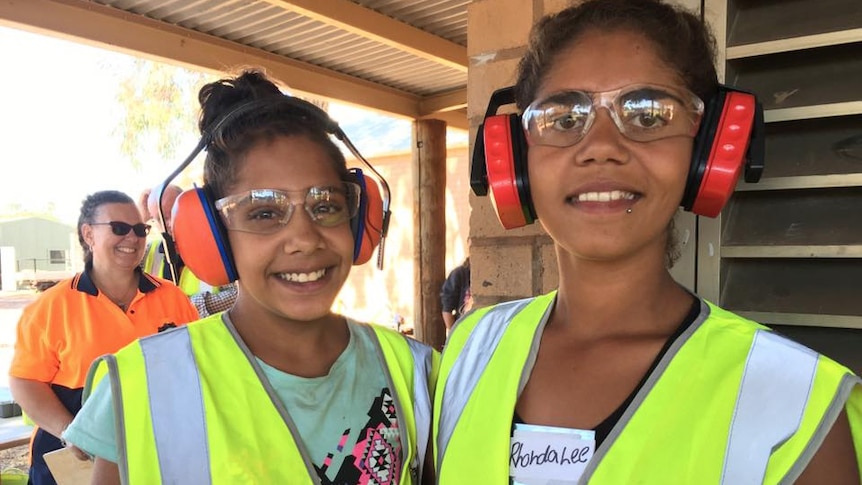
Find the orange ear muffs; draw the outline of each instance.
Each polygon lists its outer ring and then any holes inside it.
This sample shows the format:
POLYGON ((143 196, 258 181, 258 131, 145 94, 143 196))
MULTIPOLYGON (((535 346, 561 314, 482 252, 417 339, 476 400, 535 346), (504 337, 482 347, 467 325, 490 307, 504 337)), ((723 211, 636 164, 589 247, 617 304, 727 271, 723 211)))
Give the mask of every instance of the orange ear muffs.
POLYGON ((721 211, 734 191, 740 175, 745 171, 745 181, 752 183, 758 181, 763 170, 764 160, 763 111, 753 94, 721 86, 718 91, 709 102, 705 110, 696 138, 687 183, 681 204, 684 209, 703 216, 716 217, 721 211))
POLYGON ((227 234, 212 200, 206 187, 184 191, 177 199, 174 204, 172 217, 173 235, 178 252, 184 263, 198 279, 214 287, 225 285, 238 279, 227 234))
POLYGON ((350 222, 354 240, 354 256, 353 265, 359 265, 364 264, 370 260, 381 239, 383 232, 384 204, 377 183, 370 177, 363 174, 362 170, 357 168, 350 171, 352 176, 361 189, 359 208, 356 215, 352 218, 350 222))
MULTIPOLYGON (((239 105, 204 131, 196 147, 163 183, 165 187, 193 161, 200 152, 229 136, 235 120, 259 111, 270 116, 279 110, 291 110, 293 116, 302 116, 322 127, 326 132, 342 142, 354 156, 364 164, 377 178, 366 176, 358 169, 351 170, 351 181, 361 186, 359 211, 350 223, 355 242, 354 253, 354 264, 362 264, 368 261, 376 247, 378 251, 378 267, 382 269, 384 244, 390 218, 389 204, 391 199, 388 183, 360 153, 334 120, 318 107, 306 101, 289 96, 261 98, 239 105)), ((186 265, 201 280, 213 286, 220 286, 237 280, 239 276, 234 263, 227 233, 214 204, 215 199, 208 186, 181 193, 175 202, 173 221, 173 238, 168 234, 164 241, 173 248, 172 240, 186 265)))

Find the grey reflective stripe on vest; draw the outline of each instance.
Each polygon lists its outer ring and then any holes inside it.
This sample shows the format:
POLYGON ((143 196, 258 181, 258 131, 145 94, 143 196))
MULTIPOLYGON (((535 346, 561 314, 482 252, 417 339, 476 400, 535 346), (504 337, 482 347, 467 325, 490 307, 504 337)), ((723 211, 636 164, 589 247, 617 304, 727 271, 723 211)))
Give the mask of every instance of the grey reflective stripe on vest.
POLYGON ((156 246, 154 255, 153 260, 152 270, 151 274, 156 276, 160 278, 164 278, 164 272, 163 268, 166 263, 164 255, 159 249, 161 245, 159 242, 154 245, 156 246))
POLYGON ((758 330, 755 335, 744 370, 729 433, 721 484, 762 484, 772 451, 793 435, 799 427, 808 401, 818 362, 818 354, 798 344, 767 330, 758 330))
POLYGON ((100 362, 104 362, 107 368, 106 378, 111 387, 111 397, 118 462, 118 470, 121 484, 126 485, 130 484, 128 470, 126 442, 127 443, 124 420, 124 412, 122 400, 122 391, 116 355, 107 354, 97 358, 91 365, 87 375, 82 398, 82 403, 86 402, 95 386, 94 379, 100 362))
POLYGON ((416 443, 417 451, 416 455, 418 472, 418 476, 422 477, 426 453, 429 440, 432 410, 432 402, 428 386, 432 365, 432 348, 407 337, 407 342, 413 357, 414 366, 413 387, 414 417, 416 429, 416 443))
POLYGON ((198 370, 195 361, 188 329, 183 326, 151 338, 143 338, 140 342, 146 369, 150 411, 162 483, 167 484, 211 484, 211 478, 203 398, 198 370))
MULTIPOLYGON (((449 442, 459 419, 472 393, 513 318, 534 299, 524 299, 497 305, 482 316, 467 339, 463 348, 457 357, 443 385, 443 390, 438 387, 437 392, 443 392, 441 409, 445 410, 439 418, 437 444, 437 469, 440 469, 449 442)), ((471 318, 468 314, 465 319, 471 318)))

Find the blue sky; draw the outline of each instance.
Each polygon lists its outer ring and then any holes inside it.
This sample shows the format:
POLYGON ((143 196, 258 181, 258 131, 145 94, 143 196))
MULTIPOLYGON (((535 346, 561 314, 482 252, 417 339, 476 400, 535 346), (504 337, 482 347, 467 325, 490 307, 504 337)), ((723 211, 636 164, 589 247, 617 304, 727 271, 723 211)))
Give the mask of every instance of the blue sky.
MULTIPOLYGON (((93 191, 108 189, 122 190, 134 198, 143 189, 161 181, 182 160, 163 160, 150 156, 138 171, 119 150, 120 140, 115 130, 122 113, 116 98, 116 88, 120 81, 133 67, 133 57, 78 43, 7 28, 0 27, 0 61, 6 68, 0 80, 0 139, 2 146, 0 153, 0 216, 7 215, 14 206, 38 212, 47 211, 53 206, 55 216, 68 223, 75 223, 82 198, 93 191)), ((379 153, 409 149, 411 133, 409 120, 386 117, 353 107, 330 103, 330 113, 366 157, 379 153)), ((189 151, 196 141, 194 134, 190 134, 189 151)), ((456 130, 455 138, 466 138, 465 133, 456 130)))

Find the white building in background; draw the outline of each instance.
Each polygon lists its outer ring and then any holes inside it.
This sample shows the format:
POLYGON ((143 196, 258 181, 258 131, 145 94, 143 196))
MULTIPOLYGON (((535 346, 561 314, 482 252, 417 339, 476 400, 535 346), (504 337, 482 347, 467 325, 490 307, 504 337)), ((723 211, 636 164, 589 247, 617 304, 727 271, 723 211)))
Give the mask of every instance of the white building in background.
POLYGON ((12 219, 0 220, 0 245, 3 249, 0 259, 0 280, 3 284, 2 290, 11 290, 8 286, 12 280, 10 274, 14 274, 15 286, 28 286, 43 282, 54 282, 70 277, 84 267, 75 227, 52 219, 41 217, 22 217, 12 219))

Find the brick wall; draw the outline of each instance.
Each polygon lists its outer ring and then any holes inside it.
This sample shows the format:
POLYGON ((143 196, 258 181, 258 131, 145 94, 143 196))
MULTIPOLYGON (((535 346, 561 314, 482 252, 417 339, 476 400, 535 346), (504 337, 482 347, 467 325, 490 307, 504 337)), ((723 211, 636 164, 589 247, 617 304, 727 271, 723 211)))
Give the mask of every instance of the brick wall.
MULTIPOLYGON (((483 306, 501 301, 531 296, 548 291, 556 286, 558 281, 555 256, 552 242, 538 223, 514 230, 505 230, 500 224, 488 197, 478 197, 470 193, 470 218, 471 288, 475 306, 483 306)), ((489 99, 494 90, 514 84, 517 64, 525 49, 526 40, 533 23, 547 11, 559 10, 568 2, 561 0, 477 0, 468 7, 468 53, 470 57, 468 85, 468 112, 471 128, 471 139, 475 139, 475 133, 482 120, 489 99)))

